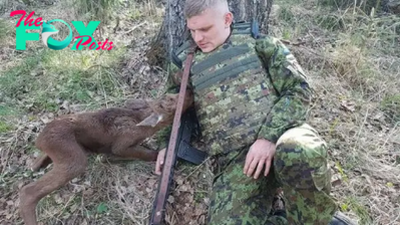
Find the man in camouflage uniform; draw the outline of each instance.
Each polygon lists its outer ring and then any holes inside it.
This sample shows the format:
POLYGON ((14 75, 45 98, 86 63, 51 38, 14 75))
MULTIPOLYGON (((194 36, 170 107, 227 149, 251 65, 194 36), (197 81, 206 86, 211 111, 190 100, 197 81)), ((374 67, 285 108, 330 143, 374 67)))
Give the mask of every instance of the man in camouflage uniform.
MULTIPOLYGON (((185 14, 192 38, 197 47, 191 69, 190 84, 195 94, 195 107, 202 133, 203 140, 209 147, 209 154, 216 159, 218 165, 214 180, 209 211, 209 224, 218 225, 305 224, 325 225, 330 224, 352 224, 341 214, 337 212, 337 206, 329 195, 331 186, 326 143, 313 128, 305 123, 312 92, 304 72, 288 49, 277 39, 272 37, 252 35, 251 28, 244 23, 232 24, 233 16, 229 11, 226 0, 186 0, 185 14), (280 215, 268 216, 274 195, 278 186, 283 188, 287 216, 280 215)), ((171 75, 183 70, 175 65, 182 65, 190 48, 190 40, 176 50, 176 58, 171 75)), ((160 175, 165 153, 165 147, 159 154, 156 165, 156 173, 160 175)), ((174 90, 179 83, 171 86, 170 90, 174 90)))

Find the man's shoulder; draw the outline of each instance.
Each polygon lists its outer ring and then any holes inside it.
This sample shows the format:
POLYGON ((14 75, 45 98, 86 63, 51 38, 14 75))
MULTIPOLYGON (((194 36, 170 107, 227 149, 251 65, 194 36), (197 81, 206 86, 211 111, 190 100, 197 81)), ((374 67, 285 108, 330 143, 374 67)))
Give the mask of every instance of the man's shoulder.
POLYGON ((184 41, 179 45, 178 45, 176 49, 173 51, 172 58, 173 63, 179 67, 180 68, 182 68, 182 63, 186 58, 188 54, 192 49, 194 45, 194 42, 190 39, 184 41))
POLYGON ((178 56, 183 55, 187 55, 187 54, 189 50, 190 49, 194 46, 194 42, 190 39, 186 39, 188 40, 184 40, 181 44, 177 46, 174 52, 174 54, 178 56))
POLYGON ((264 35, 256 40, 255 44, 255 48, 258 54, 260 54, 264 56, 264 58, 269 58, 275 55, 281 55, 279 54, 287 55, 291 54, 291 53, 289 49, 279 38, 268 35, 264 35))
POLYGON ((260 48, 269 48, 267 47, 274 46, 283 45, 279 38, 272 36, 264 34, 261 34, 256 40, 256 46, 260 48))

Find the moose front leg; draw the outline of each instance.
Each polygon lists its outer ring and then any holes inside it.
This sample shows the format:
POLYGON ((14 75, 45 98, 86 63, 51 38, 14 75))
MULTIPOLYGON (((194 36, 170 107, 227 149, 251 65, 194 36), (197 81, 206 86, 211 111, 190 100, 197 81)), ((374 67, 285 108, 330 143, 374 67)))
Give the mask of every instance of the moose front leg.
POLYGON ((157 151, 149 149, 145 147, 141 146, 133 146, 135 147, 130 147, 126 148, 123 150, 117 151, 111 155, 107 155, 103 158, 103 162, 107 161, 111 163, 114 163, 124 161, 140 160, 149 161, 156 161, 158 153, 157 151))
POLYGON ((126 160, 130 160, 137 159, 145 161, 156 161, 158 153, 157 151, 151 150, 142 146, 138 145, 142 141, 138 140, 134 140, 136 139, 131 134, 127 134, 119 137, 117 141, 113 143, 111 150, 113 155, 120 158, 124 158, 126 160))

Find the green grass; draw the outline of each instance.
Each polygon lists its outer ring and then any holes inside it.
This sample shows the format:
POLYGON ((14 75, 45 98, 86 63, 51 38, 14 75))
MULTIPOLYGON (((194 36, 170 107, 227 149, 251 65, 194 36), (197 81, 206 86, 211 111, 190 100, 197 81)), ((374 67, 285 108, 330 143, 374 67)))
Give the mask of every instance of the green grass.
POLYGON ((0 134, 7 133, 12 131, 16 128, 15 127, 12 120, 15 116, 20 115, 20 113, 18 110, 8 106, 4 105, 4 103, 1 103, 0 106, 0 134))
POLYGON ((106 52, 80 51, 73 52, 67 49, 60 52, 47 49, 43 49, 29 56, 10 70, 6 71, 0 78, 0 91, 5 94, 0 96, 0 100, 5 103, 7 108, 14 108, 21 109, 25 112, 38 112, 42 111, 53 112, 57 111, 60 103, 67 101, 78 104, 85 104, 92 105, 97 103, 98 96, 102 96, 107 99, 112 98, 120 98, 123 94, 120 84, 115 75, 115 67, 121 59, 119 56, 124 54, 125 49, 121 48, 115 49, 106 52))
POLYGON ((0 119, 0 134, 3 133, 5 133, 14 129, 14 127, 6 122, 5 121, 1 121, 0 119))
POLYGON ((0 22, 0 46, 3 45, 7 38, 11 38, 12 31, 13 31, 11 26, 7 23, 6 22, 5 20, 1 19, 0 22))
POLYGON ((364 205, 360 204, 361 200, 360 200, 355 197, 348 197, 344 203, 340 205, 341 210, 346 212, 347 211, 351 210, 351 211, 355 212, 360 219, 359 222, 359 224, 372 224, 372 219, 368 210, 364 205))

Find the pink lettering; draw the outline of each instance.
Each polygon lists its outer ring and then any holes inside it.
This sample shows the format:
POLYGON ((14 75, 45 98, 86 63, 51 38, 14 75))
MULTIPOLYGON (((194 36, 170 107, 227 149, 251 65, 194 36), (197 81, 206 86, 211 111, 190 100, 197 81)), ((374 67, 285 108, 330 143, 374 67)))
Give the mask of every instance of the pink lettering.
MULTIPOLYGON (((43 19, 40 17, 38 17, 35 21, 33 25, 33 19, 31 19, 31 18, 35 12, 36 11, 32 11, 25 20, 24 23, 25 27, 29 22, 29 26, 36 25, 34 26, 38 26, 37 27, 42 25, 43 24, 39 22, 43 19)), ((26 14, 26 11, 24 10, 14 10, 16 11, 12 11, 10 14, 11 17, 18 15, 21 15, 21 17, 18 21, 16 25, 16 27, 19 27, 24 18, 26 14)))
POLYGON ((16 11, 12 11, 10 14, 11 17, 13 17, 13 16, 21 14, 22 15, 20 19, 19 18, 17 25, 16 23, 16 27, 20 27, 19 26, 21 22, 25 16, 26 15, 26 11, 24 10, 14 10, 16 11))
POLYGON ((43 18, 39 17, 35 20, 35 23, 34 21, 35 26, 40 26, 43 24, 40 22, 42 19, 43 18), (38 24, 38 22, 39 22, 39 23, 38 24))
POLYGON ((83 35, 81 36, 75 37, 76 39, 81 38, 78 43, 77 46, 77 48, 79 48, 81 44, 84 46, 84 45, 88 45, 92 40, 91 36, 87 35, 83 35), (88 41, 87 39, 83 44, 82 43, 83 37, 88 37, 88 41))
POLYGON ((112 43, 113 45, 113 42, 110 42, 110 47, 106 50, 111 50, 113 47, 112 43))
POLYGON ((106 47, 105 49, 107 43, 108 44, 107 40, 108 42, 108 40, 107 38, 105 42, 104 41, 102 47, 101 48, 102 50, 106 50, 106 47))
POLYGON ((87 45, 86 46, 90 43, 89 49, 91 50, 96 49, 94 50, 111 50, 113 48, 112 44, 114 43, 112 42, 107 42, 108 38, 102 45, 102 42, 98 42, 98 47, 95 49, 96 45, 95 42, 91 43, 92 41, 92 37, 88 35, 81 35, 83 36, 79 36, 75 37, 76 39, 81 38, 78 42, 76 47, 78 48, 82 45, 83 46, 87 45), (84 37, 89 37, 87 38, 89 39, 82 43, 84 37), (107 48, 108 46, 108 49, 107 48))
POLYGON ((89 47, 90 50, 94 49, 96 45, 96 43, 94 41, 89 47))
POLYGON ((33 19, 31 19, 31 18, 34 13, 34 11, 32 11, 25 20, 24 22, 25 26, 29 23, 29 27, 30 26, 34 25, 31 23, 33 23, 33 19))
POLYGON ((100 43, 99 41, 98 46, 96 49, 97 50, 101 49, 101 41, 100 43))

